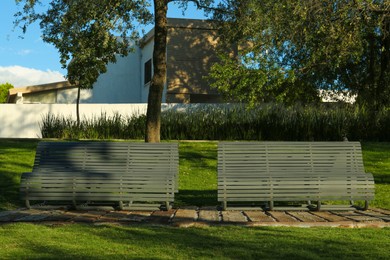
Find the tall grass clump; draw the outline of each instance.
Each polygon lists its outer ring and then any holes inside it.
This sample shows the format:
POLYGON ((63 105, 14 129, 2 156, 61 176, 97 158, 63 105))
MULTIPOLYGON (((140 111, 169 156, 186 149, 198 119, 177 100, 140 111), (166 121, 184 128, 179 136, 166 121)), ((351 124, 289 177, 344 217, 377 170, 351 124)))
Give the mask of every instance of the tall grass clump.
MULTIPOLYGON (((353 140, 376 141, 390 141, 389 128, 390 130, 390 109, 387 108, 374 112, 362 107, 346 104, 323 104, 315 106, 305 106, 301 105, 287 106, 280 104, 265 104, 252 108, 248 108, 244 105, 208 104, 210 105, 173 106, 162 112, 161 127, 161 139, 166 140, 273 140, 296 141, 313 140, 318 141, 353 140)), ((110 117, 103 113, 100 117, 89 119, 83 119, 79 125, 74 119, 55 116, 50 114, 44 117, 41 126, 42 136, 46 138, 87 139, 144 139, 146 115, 136 115, 129 117, 125 117, 119 114, 115 114, 110 117)))
POLYGON ((40 125, 42 137, 47 138, 76 139, 139 139, 144 135, 145 115, 134 115, 130 117, 125 117, 117 113, 110 117, 106 113, 102 113, 99 117, 95 117, 88 119, 85 118, 80 121, 80 124, 75 120, 70 117, 54 116, 56 115, 49 114, 43 117, 41 125, 40 125))

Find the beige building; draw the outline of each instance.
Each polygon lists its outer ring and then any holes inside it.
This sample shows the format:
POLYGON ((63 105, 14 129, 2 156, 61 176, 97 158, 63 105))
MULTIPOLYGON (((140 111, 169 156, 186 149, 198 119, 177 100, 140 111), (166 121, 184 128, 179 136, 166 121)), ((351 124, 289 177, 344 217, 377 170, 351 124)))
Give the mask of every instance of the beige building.
MULTIPOLYGON (((221 101, 221 97, 216 90, 212 90, 204 77, 208 75, 211 66, 218 60, 216 52, 218 41, 217 31, 211 21, 187 19, 177 19, 169 18, 168 23, 167 54, 167 79, 162 102, 169 103, 216 103, 221 101)), ((124 57, 118 57, 116 63, 109 64, 106 73, 100 75, 92 90, 82 90, 80 103, 147 103, 149 87, 153 72, 152 59, 154 40, 154 28, 139 41, 141 42, 135 46, 135 51, 124 57)), ((14 89, 10 90, 8 103, 76 103, 77 89, 66 82, 62 82, 14 89)))
POLYGON ((67 81, 58 82, 52 83, 26 87, 14 88, 10 89, 8 94, 7 103, 18 103, 16 104, 30 103, 28 104, 35 103, 73 103, 77 101, 73 99, 77 96, 77 88, 73 86, 67 81))
POLYGON ((166 102, 171 103, 215 103, 220 101, 221 99, 217 91, 210 88, 208 83, 204 76, 207 76, 212 65, 218 61, 216 53, 216 49, 218 42, 218 35, 212 23, 207 21, 193 20, 186 20, 176 19, 170 21, 170 25, 168 31, 167 54, 167 91, 166 102))

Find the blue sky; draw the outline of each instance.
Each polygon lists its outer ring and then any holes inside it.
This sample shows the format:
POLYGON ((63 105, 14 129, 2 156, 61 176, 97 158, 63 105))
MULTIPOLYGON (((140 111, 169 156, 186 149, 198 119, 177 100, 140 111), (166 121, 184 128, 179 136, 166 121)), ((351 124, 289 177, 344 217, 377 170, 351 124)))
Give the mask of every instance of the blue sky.
MULTIPOLYGON (((53 46, 43 42, 40 37, 41 33, 38 25, 34 24, 28 28, 27 32, 24 36, 21 30, 14 27, 14 14, 19 10, 14 0, 0 0, 0 84, 7 82, 12 84, 16 87, 20 87, 38 84, 48 83, 63 80, 63 76, 67 72, 60 66, 58 53, 53 46)), ((168 10, 168 17, 200 19, 205 19, 202 11, 198 11, 191 3, 184 17, 181 10, 171 3, 168 10)))

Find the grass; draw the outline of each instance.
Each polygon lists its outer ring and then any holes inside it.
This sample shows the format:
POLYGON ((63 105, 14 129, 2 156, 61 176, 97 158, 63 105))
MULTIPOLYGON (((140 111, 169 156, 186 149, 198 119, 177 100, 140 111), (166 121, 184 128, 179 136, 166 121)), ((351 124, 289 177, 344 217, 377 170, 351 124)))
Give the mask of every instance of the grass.
MULTIPOLYGON (((255 228, 230 226, 179 228, 155 226, 126 226, 106 225, 96 226, 79 224, 50 226, 24 223, 0 225, 0 259, 59 259, 63 258, 86 259, 126 258, 149 259, 302 259, 389 259, 390 228, 378 229, 308 228, 268 227, 255 228)), ((175 205, 217 205, 216 178, 216 170, 217 142, 180 142, 180 191, 176 198, 175 205)), ((21 173, 32 169, 37 140, 0 140, 0 210, 12 209, 22 206, 19 196, 18 186, 21 173)), ((372 206, 390 209, 389 189, 390 167, 390 143, 363 143, 363 153, 366 170, 374 174, 376 182, 376 198, 372 206)))
POLYGON ((387 259, 390 251, 386 245, 390 244, 390 229, 353 229, 319 228, 302 229, 298 228, 257 228, 235 227, 184 228, 132 226, 106 226, 70 225, 53 227, 29 224, 13 224, 0 227, 0 259, 43 259, 62 258, 85 259, 121 259, 125 258, 140 259, 387 259))
POLYGON ((369 172, 373 173, 375 181, 375 200, 370 204, 373 206, 388 209, 390 209, 390 143, 362 143, 363 155, 363 159, 365 167, 366 172, 369 172))
POLYGON ((39 141, 29 140, 4 140, 0 140, 0 210, 11 209, 20 206, 19 193, 19 186, 21 173, 28 171, 31 171, 34 160, 36 146, 39 141))
POLYGON ((181 142, 179 147, 180 151, 179 166, 179 186, 180 192, 175 197, 175 205, 194 205, 198 206, 211 205, 216 205, 217 199, 217 163, 216 159, 217 155, 217 142, 181 142))

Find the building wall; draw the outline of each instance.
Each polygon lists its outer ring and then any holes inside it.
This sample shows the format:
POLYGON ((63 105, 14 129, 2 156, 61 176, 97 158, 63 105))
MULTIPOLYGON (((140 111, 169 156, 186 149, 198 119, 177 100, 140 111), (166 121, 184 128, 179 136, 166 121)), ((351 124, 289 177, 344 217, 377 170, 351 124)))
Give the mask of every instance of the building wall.
POLYGON ((47 91, 35 93, 24 94, 23 97, 23 101, 21 101, 25 104, 32 103, 42 103, 51 104, 56 103, 57 99, 57 90, 52 90, 54 91, 47 91))
POLYGON ((212 65, 218 61, 216 50, 218 42, 217 32, 214 28, 211 22, 200 20, 171 19, 169 25, 168 33, 167 56, 167 102, 200 103, 220 102, 220 97, 217 91, 210 89, 208 81, 203 76, 207 76, 212 65))
MULTIPOLYGON (((23 102, 18 103, 31 104, 73 104, 77 102, 77 92, 78 92, 77 88, 69 88, 65 89, 57 89, 46 91, 31 93, 23 94, 23 102)), ((87 100, 90 98, 92 94, 90 90, 82 90, 80 94, 80 101, 87 100)))
MULTIPOLYGON (((141 52, 141 59, 139 65, 139 66, 141 70, 141 78, 140 87, 141 91, 140 102, 143 103, 147 103, 148 101, 148 95, 149 91, 150 83, 146 84, 145 85, 144 78, 145 73, 144 66, 147 61, 152 59, 153 55, 153 51, 154 43, 153 38, 152 38, 142 45, 141 52)), ((165 97, 163 97, 163 102, 165 101, 165 97)), ((153 65, 152 67, 152 73, 153 71, 153 65)))
POLYGON ((120 57, 118 54, 117 62, 108 64, 107 72, 99 76, 98 81, 94 84, 91 95, 87 98, 81 100, 81 103, 137 103, 141 102, 141 71, 140 66, 141 52, 139 48, 135 48, 135 51, 130 53, 125 57, 120 57))

